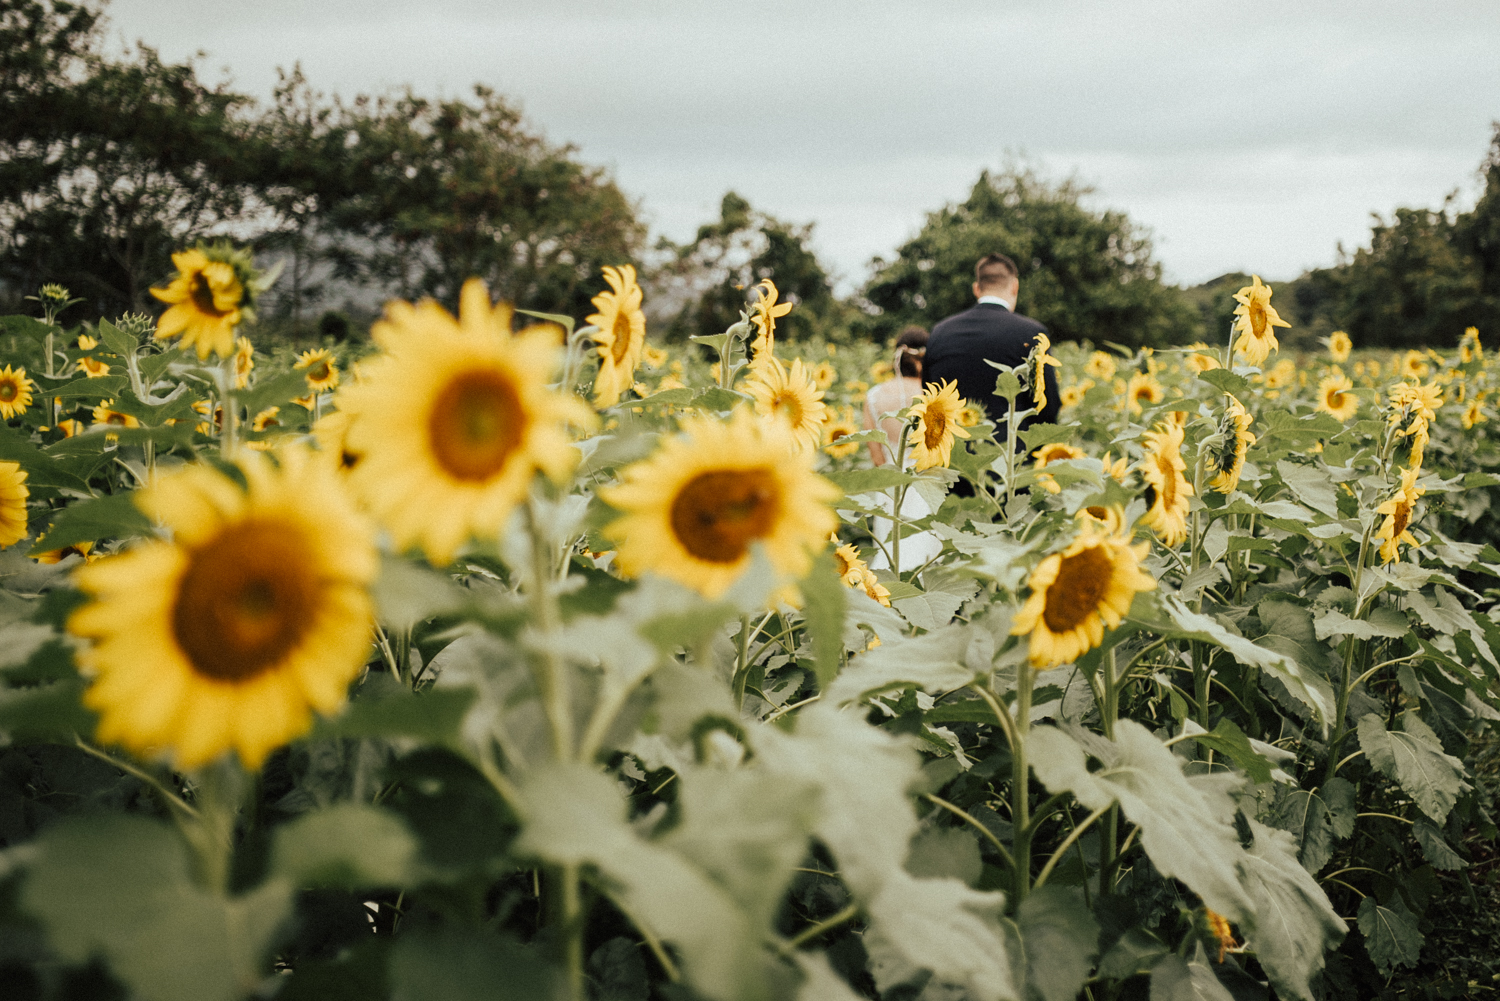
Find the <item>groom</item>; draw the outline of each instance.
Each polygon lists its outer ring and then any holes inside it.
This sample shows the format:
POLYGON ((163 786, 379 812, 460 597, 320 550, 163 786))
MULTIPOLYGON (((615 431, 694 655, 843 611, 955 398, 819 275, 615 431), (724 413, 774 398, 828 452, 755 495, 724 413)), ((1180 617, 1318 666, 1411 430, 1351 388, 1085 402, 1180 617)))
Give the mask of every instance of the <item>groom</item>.
MULTIPOLYGON (((956 381, 958 394, 971 403, 981 404, 996 427, 996 438, 1004 441, 1005 400, 994 393, 998 372, 986 360, 1013 367, 1023 363, 1034 344, 1036 334, 1047 332, 1044 324, 1014 312, 1019 288, 1018 272, 1015 263, 1004 254, 990 253, 977 263, 972 291, 978 301, 974 307, 939 322, 931 332, 923 367, 924 382, 935 385, 947 380, 956 381)), ((1060 408, 1059 391, 1054 367, 1046 367, 1046 403, 1039 414, 1026 422, 1055 423, 1060 408)), ((1031 401, 1026 393, 1018 401, 1018 408, 1031 401)))

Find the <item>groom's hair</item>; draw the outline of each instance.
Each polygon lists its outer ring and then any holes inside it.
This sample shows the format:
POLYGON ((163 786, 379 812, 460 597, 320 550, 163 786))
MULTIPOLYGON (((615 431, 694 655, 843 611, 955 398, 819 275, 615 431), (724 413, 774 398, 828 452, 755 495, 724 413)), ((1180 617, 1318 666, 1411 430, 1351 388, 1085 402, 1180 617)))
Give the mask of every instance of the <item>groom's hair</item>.
POLYGON ((1014 261, 1009 257, 1000 253, 990 253, 979 260, 975 267, 975 280, 981 289, 996 289, 1004 287, 1018 279, 1018 270, 1014 261))

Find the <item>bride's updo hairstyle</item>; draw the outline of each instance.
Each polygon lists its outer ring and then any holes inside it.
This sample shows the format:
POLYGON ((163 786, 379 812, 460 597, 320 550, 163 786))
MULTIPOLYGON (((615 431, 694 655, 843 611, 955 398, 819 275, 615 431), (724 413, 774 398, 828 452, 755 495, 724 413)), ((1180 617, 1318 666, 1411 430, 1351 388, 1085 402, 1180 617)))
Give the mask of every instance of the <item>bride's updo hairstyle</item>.
POLYGON ((895 342, 893 365, 901 376, 918 377, 922 376, 922 360, 925 356, 930 332, 918 325, 909 325, 900 332, 895 342))

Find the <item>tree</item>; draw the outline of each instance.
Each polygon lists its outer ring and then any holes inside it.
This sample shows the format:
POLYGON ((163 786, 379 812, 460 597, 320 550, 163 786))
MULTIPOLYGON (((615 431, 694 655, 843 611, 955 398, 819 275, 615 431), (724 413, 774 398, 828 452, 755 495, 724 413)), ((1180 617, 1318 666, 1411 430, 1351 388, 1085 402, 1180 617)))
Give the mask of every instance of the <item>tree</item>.
POLYGON ((1488 155, 1478 171, 1485 186, 1473 209, 1458 216, 1455 225, 1455 237, 1460 248, 1474 260, 1478 273, 1478 296, 1469 319, 1471 324, 1479 326, 1484 333, 1493 336, 1500 333, 1500 122, 1495 122, 1488 155))
POLYGON ((748 201, 731 190, 721 200, 719 220, 700 227, 693 241, 679 246, 663 238, 657 246, 667 259, 652 272, 651 285, 657 301, 655 312, 668 318, 666 335, 670 340, 720 332, 737 321, 747 302, 748 290, 756 283, 769 278, 776 284, 780 300, 797 303, 798 308, 778 323, 778 336, 793 340, 818 332, 836 336, 842 324, 844 309, 834 296, 829 276, 808 245, 814 226, 791 224, 753 209, 748 201))
POLYGON ((875 273, 862 293, 872 315, 869 325, 877 335, 887 337, 909 322, 926 326, 972 305, 973 264, 988 252, 1004 252, 1018 263, 1021 281, 1018 310, 1046 323, 1056 339, 1087 339, 1135 345, 1165 343, 1191 332, 1193 318, 1176 289, 1163 285, 1148 234, 1120 212, 1089 210, 1079 203, 1092 190, 1070 179, 1053 185, 1028 169, 1010 168, 997 174, 982 172, 967 200, 930 214, 920 234, 899 248, 895 261, 874 260, 875 273))

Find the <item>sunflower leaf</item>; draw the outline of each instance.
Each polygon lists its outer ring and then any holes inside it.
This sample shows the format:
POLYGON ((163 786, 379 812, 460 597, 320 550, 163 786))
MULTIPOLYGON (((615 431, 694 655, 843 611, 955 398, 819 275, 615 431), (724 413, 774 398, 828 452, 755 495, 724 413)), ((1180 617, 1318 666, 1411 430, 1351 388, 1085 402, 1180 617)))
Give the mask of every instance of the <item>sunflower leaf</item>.
POLYGON ((399 816, 366 804, 346 802, 306 814, 276 829, 270 872, 300 886, 336 886, 350 888, 401 886, 411 879, 419 845, 399 816))
POLYGON ((1242 862, 1242 880, 1255 905, 1255 918, 1247 940, 1280 996, 1311 1001, 1310 978, 1323 968, 1325 950, 1334 948, 1349 930, 1332 907, 1316 880, 1298 860, 1296 842, 1289 833, 1248 821, 1254 839, 1242 862))
POLYGON ((35 555, 84 542, 95 542, 102 539, 143 537, 152 533, 151 520, 135 506, 133 493, 122 493, 79 502, 57 512, 51 527, 33 546, 29 555, 35 555))
POLYGON ((1445 753, 1436 735, 1413 711, 1406 711, 1399 719, 1401 729, 1388 731, 1383 720, 1373 713, 1363 715, 1357 726, 1360 746, 1373 766, 1383 774, 1397 782, 1413 799, 1421 810, 1436 823, 1443 823, 1462 792, 1471 787, 1464 779, 1465 767, 1461 760, 1445 753))
POLYGON ((839 673, 842 665, 844 646, 843 641, 844 619, 848 605, 847 594, 848 590, 838 576, 830 559, 825 557, 814 560, 808 575, 799 583, 805 602, 803 617, 812 640, 815 673, 820 691, 826 690, 839 673))
POLYGON ((312 392, 307 383, 305 375, 301 370, 291 370, 259 382, 253 387, 236 395, 236 403, 246 408, 249 414, 253 416, 273 406, 279 406, 298 397, 312 392))
POLYGON ((1417 917, 1406 906, 1398 893, 1392 897, 1389 906, 1381 905, 1373 895, 1367 896, 1361 902, 1358 913, 1358 922, 1368 954, 1382 976, 1389 976, 1397 966, 1416 967, 1424 938, 1418 927, 1417 917))

